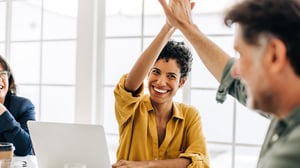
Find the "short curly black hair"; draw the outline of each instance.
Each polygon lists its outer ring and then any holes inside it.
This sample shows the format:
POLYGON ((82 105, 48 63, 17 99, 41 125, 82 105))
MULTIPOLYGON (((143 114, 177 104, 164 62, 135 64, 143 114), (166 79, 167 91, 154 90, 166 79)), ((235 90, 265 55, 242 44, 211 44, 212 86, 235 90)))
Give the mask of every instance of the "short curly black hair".
POLYGON ((188 73, 191 71, 192 61, 193 60, 191 51, 190 50, 185 44, 184 42, 178 42, 174 40, 170 39, 164 47, 159 55, 159 56, 156 61, 161 60, 159 59, 164 59, 167 61, 170 59, 175 59, 180 69, 181 77, 182 78, 188 76, 188 73))

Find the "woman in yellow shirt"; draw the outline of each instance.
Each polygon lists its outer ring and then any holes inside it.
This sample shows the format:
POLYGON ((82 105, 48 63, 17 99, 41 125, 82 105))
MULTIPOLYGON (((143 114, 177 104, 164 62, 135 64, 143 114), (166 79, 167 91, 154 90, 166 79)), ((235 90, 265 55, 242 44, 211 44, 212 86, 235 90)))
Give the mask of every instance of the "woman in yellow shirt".
POLYGON ((195 107, 181 103, 175 102, 172 100, 178 89, 183 86, 191 69, 192 57, 191 53, 187 47, 182 43, 171 40, 169 40, 175 29, 166 23, 150 45, 142 54, 136 62, 130 72, 122 76, 114 91, 115 99, 115 112, 119 127, 119 145, 117 153, 117 162, 112 166, 113 168, 132 167, 150 167, 175 168, 179 167, 200 168, 205 168, 209 167, 206 143, 202 130, 201 121, 199 113, 195 107), (148 84, 149 94, 144 94, 144 80, 146 76, 148 80, 148 84))

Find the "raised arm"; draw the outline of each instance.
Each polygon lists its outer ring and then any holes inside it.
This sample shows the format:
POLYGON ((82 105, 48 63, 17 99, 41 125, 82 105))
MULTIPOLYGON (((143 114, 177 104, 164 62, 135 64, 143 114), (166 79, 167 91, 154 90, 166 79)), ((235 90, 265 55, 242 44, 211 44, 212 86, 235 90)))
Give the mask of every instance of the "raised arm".
POLYGON ((152 67, 160 53, 162 49, 173 33, 175 29, 175 28, 169 25, 170 24, 165 24, 152 42, 148 47, 142 54, 138 59, 129 73, 125 83, 125 88, 130 91, 134 92, 135 91, 140 87, 151 67, 152 67))
POLYGON ((231 57, 228 55, 219 47, 204 35, 193 22, 192 19, 191 11, 195 4, 194 2, 190 2, 190 0, 170 0, 168 5, 165 0, 159 0, 163 8, 169 24, 179 29, 192 45, 195 49, 199 57, 207 68, 220 83, 224 68, 231 57))

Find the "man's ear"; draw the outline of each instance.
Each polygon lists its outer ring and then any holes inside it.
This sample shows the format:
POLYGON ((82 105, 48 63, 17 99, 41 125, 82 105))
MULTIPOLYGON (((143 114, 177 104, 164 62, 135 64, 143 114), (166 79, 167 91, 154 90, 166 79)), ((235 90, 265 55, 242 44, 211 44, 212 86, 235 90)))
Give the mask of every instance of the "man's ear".
POLYGON ((269 48, 270 56, 268 60, 272 66, 269 66, 272 68, 270 69, 272 72, 276 72, 276 73, 282 70, 286 64, 287 62, 288 64, 287 55, 287 50, 286 46, 283 41, 277 38, 271 38, 269 42, 269 48))
POLYGON ((180 80, 179 84, 179 88, 183 87, 183 86, 187 80, 187 77, 182 77, 180 80))

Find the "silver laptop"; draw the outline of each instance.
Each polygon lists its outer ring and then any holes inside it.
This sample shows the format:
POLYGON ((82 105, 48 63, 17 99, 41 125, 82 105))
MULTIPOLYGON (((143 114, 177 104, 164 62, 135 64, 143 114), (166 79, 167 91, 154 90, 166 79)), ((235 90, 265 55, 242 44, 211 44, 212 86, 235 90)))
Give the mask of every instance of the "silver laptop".
POLYGON ((39 168, 63 168, 65 164, 84 164, 88 168, 111 168, 111 163, 109 157, 108 149, 103 126, 101 125, 78 124, 70 123, 42 122, 41 121, 28 121, 28 126, 34 150, 37 160, 39 168))

